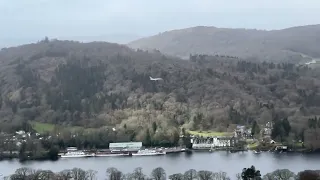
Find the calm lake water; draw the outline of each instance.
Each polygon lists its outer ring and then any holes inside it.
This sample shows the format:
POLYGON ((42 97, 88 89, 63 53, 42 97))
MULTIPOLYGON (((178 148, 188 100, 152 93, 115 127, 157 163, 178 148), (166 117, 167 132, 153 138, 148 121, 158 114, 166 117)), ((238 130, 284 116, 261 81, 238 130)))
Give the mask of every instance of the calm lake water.
POLYGON ((66 169, 71 169, 75 167, 81 168, 86 170, 91 169, 98 171, 98 179, 105 179, 105 172, 108 167, 115 167, 125 173, 132 172, 135 167, 142 167, 145 174, 149 175, 152 170, 157 167, 163 167, 168 175, 175 173, 182 173, 189 169, 204 170, 208 170, 216 172, 221 171, 225 171, 233 180, 237 173, 240 173, 244 167, 249 167, 253 165, 260 170, 263 175, 277 169, 288 169, 296 173, 303 170, 308 169, 313 170, 320 169, 320 155, 308 154, 276 154, 267 152, 259 154, 254 154, 251 152, 238 153, 216 152, 212 153, 206 152, 195 152, 192 154, 187 154, 183 153, 177 154, 170 154, 163 156, 135 157, 113 157, 77 158, 61 159, 57 161, 44 161, 40 162, 32 161, 24 163, 20 163, 16 160, 10 161, 0 161, 0 172, 5 176, 13 173, 17 168, 24 167, 28 167, 36 169, 41 169, 50 170, 56 172, 66 169))

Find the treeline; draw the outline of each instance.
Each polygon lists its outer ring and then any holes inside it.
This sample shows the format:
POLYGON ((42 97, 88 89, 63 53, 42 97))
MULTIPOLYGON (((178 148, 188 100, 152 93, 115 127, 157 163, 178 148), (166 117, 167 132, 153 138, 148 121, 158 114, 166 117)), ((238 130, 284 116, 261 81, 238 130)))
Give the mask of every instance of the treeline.
MULTIPOLYGON (((20 138, 21 143, 17 147, 17 142, 9 135, 5 136, 0 134, 0 160, 17 158, 21 161, 32 160, 57 160, 59 151, 64 151, 68 147, 76 147, 79 149, 88 150, 93 152, 98 149, 104 149, 109 148, 109 143, 116 142, 127 142, 134 141, 134 136, 121 130, 117 131, 113 131, 112 129, 101 128, 96 130, 88 131, 81 129, 73 131, 67 130, 57 130, 51 134, 44 134, 40 137, 35 135, 35 133, 30 133, 30 137, 20 138)), ((172 147, 183 146, 191 149, 190 136, 182 127, 181 135, 184 136, 180 138, 178 133, 173 134, 170 138, 163 137, 161 141, 153 138, 152 135, 156 132, 158 128, 156 124, 154 124, 151 129, 142 139, 143 145, 147 147, 172 147)))
POLYGON ((57 160, 58 158, 58 154, 60 150, 59 144, 54 144, 54 143, 42 140, 29 139, 25 141, 23 141, 18 147, 17 145, 14 141, 10 140, 5 142, 1 139, 0 150, 0 160, 9 159, 13 159, 15 158, 21 160, 19 161, 36 160, 57 160))
MULTIPOLYGON (((284 142, 284 139, 288 137, 290 132, 291 132, 291 127, 290 123, 287 118, 285 118, 281 120, 279 119, 274 120, 274 124, 272 129, 271 136, 273 139, 277 139, 281 142, 284 142)), ((303 133, 299 135, 298 134, 298 138, 302 140, 304 139, 304 137, 303 133)))
MULTIPOLYGON (((265 174, 263 177, 258 169, 257 171, 254 166, 248 168, 244 168, 241 173, 239 173, 234 177, 230 178, 225 172, 213 172, 204 170, 196 171, 195 169, 191 169, 183 173, 179 173, 168 175, 163 168, 159 167, 152 170, 151 174, 149 176, 144 173, 142 168, 137 168, 131 173, 126 174, 122 172, 115 168, 108 168, 106 171, 105 176, 99 175, 99 179, 116 180, 164 180, 168 179, 173 180, 229 180, 233 179, 242 180, 279 180, 277 179, 285 180, 289 180, 293 179, 298 180, 315 180, 320 178, 320 174, 319 171, 314 171, 308 170, 300 172, 296 174, 292 172, 287 169, 281 169, 265 174)), ((11 180, 67 180, 71 179, 76 180, 98 180, 98 172, 93 170, 88 170, 86 171, 79 168, 75 168, 61 171, 62 172, 55 173, 49 170, 36 170, 28 168, 20 168, 15 171, 15 173, 5 178, 11 180)))
POLYGON ((310 149, 315 150, 319 150, 320 144, 319 140, 320 138, 320 118, 316 116, 312 118, 309 118, 308 121, 308 125, 305 129, 305 136, 306 142, 307 140, 310 145, 310 149))

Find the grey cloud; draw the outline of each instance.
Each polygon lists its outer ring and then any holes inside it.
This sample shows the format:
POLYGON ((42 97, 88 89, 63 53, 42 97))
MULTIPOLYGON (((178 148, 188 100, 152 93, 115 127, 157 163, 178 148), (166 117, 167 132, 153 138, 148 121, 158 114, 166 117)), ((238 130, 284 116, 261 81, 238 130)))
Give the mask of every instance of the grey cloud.
POLYGON ((299 25, 310 24, 320 24, 320 1, 316 0, 269 0, 265 1, 247 0, 160 0, 84 0, 0 0, 0 20, 1 24, 0 33, 0 39, 21 38, 40 38, 46 35, 50 37, 92 36, 96 36, 119 33, 128 34, 135 34, 144 36, 158 33, 162 31, 193 26, 202 25, 222 27, 270 29, 276 29, 299 25))

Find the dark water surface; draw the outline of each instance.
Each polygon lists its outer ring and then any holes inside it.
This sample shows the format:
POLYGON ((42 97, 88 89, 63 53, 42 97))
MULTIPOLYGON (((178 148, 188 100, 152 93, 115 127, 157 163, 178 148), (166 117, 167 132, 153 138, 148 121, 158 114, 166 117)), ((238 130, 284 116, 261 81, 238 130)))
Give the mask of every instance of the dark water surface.
POLYGON ((105 172, 108 167, 115 167, 125 173, 132 172, 135 167, 142 167, 145 174, 149 175, 152 169, 159 167, 163 167, 168 175, 175 173, 182 173, 188 169, 205 170, 209 170, 214 172, 223 171, 227 172, 229 176, 233 179, 237 173, 240 173, 244 167, 249 167, 253 165, 261 171, 262 175, 277 169, 288 169, 296 173, 303 170, 308 169, 313 170, 320 169, 320 154, 274 154, 269 152, 258 154, 254 154, 251 152, 238 153, 216 152, 212 153, 204 152, 195 152, 191 155, 183 153, 177 154, 170 154, 163 156, 126 157, 107 157, 85 158, 75 158, 61 159, 57 161, 32 161, 24 163, 20 163, 16 160, 10 161, 0 161, 0 173, 6 176, 13 173, 17 168, 24 167, 28 167, 38 169, 50 170, 56 172, 77 167, 86 170, 90 169, 98 171, 98 179, 105 179, 105 172))

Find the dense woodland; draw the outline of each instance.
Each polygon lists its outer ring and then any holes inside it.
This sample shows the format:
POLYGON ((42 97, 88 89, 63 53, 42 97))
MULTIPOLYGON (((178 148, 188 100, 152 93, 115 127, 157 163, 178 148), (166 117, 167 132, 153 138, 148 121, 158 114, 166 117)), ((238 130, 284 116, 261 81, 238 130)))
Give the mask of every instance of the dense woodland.
POLYGON ((114 141, 142 141, 148 145, 177 145, 182 126, 183 130, 201 130, 232 131, 237 123, 251 126, 253 122, 263 125, 268 122, 277 122, 286 120, 290 126, 289 130, 285 124, 279 129, 274 138, 281 141, 284 137, 303 141, 305 132, 317 132, 320 126, 310 126, 308 119, 318 117, 320 110, 319 71, 306 66, 287 63, 257 62, 248 61, 237 57, 225 56, 190 55, 188 61, 163 55, 159 52, 135 51, 127 47, 114 44, 96 42, 92 43, 83 43, 45 39, 38 43, 11 48, 1 49, 0 54, 0 113, 1 131, 15 131, 20 129, 31 130, 30 122, 43 122, 61 125, 54 130, 60 133, 56 140, 70 141, 76 144, 75 136, 82 136, 81 145, 92 143, 90 147, 114 141), (72 135, 68 128, 60 129, 71 126, 85 127, 72 135), (149 76, 163 78, 163 81, 150 81, 149 76), (116 127, 116 131, 111 130, 116 127))
MULTIPOLYGON (((239 173, 234 177, 230 177, 227 173, 223 172, 215 172, 204 170, 197 171, 194 169, 190 169, 183 173, 179 173, 168 175, 163 168, 160 167, 153 169, 149 176, 144 173, 142 168, 137 168, 131 173, 126 174, 122 172, 115 168, 108 168, 105 174, 104 179, 111 180, 164 180, 168 179, 173 180, 229 180, 233 179, 242 180, 283 180, 315 180, 320 178, 319 171, 314 171, 308 170, 302 171, 296 174, 287 169, 281 169, 268 173, 262 176, 259 170, 252 166, 248 168, 245 168, 239 173)), ((36 170, 28 168, 19 168, 10 176, 5 178, 12 180, 56 180, 67 180, 71 179, 78 180, 94 180, 98 179, 98 172, 93 170, 88 170, 86 171, 79 168, 75 168, 68 170, 64 170, 60 172, 56 173, 48 170, 36 170)), ((100 175, 100 179, 102 179, 100 175)))

